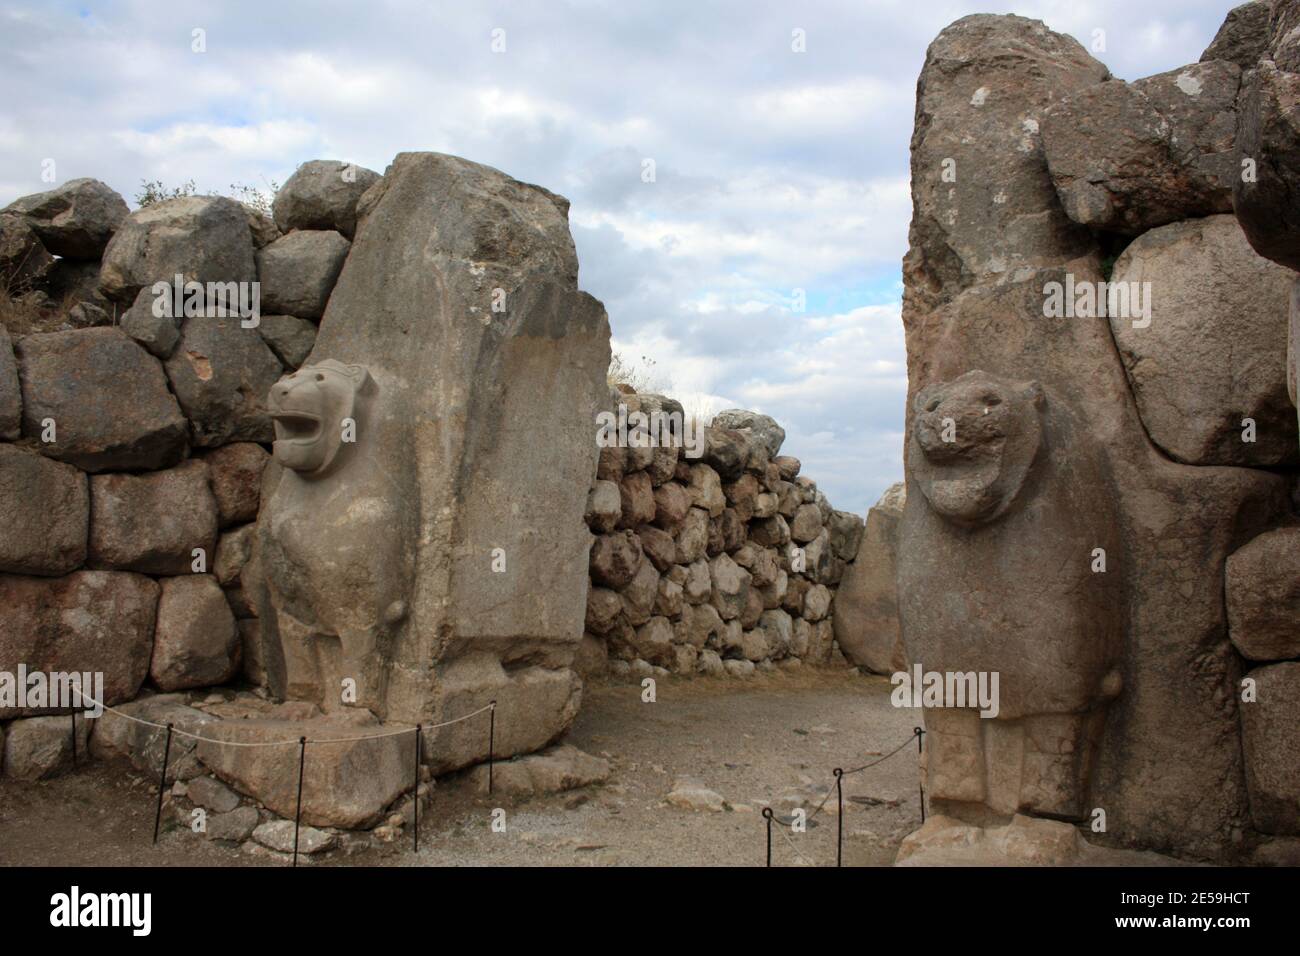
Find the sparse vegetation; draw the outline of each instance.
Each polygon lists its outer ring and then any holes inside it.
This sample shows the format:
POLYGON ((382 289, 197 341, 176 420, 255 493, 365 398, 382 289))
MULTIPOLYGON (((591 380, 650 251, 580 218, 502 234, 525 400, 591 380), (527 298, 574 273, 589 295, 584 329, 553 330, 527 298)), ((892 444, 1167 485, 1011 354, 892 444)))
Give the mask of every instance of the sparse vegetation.
POLYGON ((629 385, 638 392, 665 392, 668 387, 661 376, 655 370, 655 361, 643 354, 638 361, 630 361, 618 352, 613 352, 607 376, 607 383, 612 386, 619 384, 629 385))
MULTIPOLYGON (((272 203, 280 185, 274 180, 267 180, 264 187, 248 184, 231 184, 227 196, 240 202, 260 215, 270 216, 272 203)), ((135 200, 138 206, 142 208, 163 201, 195 195, 205 195, 199 192, 194 180, 190 179, 177 186, 171 187, 158 180, 151 181, 141 180, 141 189, 136 193, 135 200)))
POLYGON ((193 178, 176 187, 167 187, 160 181, 141 180, 141 189, 135 194, 135 200, 138 206, 142 208, 163 201, 194 195, 197 189, 193 178))

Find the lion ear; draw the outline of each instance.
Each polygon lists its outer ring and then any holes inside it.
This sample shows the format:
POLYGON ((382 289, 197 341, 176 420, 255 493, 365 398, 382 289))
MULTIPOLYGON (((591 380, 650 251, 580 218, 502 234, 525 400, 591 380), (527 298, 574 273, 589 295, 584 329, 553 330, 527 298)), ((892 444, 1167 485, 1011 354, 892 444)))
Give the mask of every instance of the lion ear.
POLYGON ((918 413, 923 411, 930 398, 939 390, 940 386, 932 384, 921 389, 914 398, 913 403, 913 410, 918 413))
POLYGON ((374 386, 373 379, 365 366, 359 365, 347 365, 346 370, 348 375, 353 382, 355 391, 359 393, 366 391, 374 386))

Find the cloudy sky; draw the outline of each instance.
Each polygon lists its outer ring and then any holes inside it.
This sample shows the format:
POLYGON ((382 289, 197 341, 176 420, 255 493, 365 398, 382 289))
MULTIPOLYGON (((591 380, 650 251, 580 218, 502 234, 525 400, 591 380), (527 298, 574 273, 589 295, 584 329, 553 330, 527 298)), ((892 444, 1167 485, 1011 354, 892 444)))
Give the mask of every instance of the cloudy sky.
POLYGON ((41 163, 54 158, 59 181, 81 176, 102 178, 133 204, 142 180, 195 181, 201 191, 229 192, 232 185, 281 183, 307 158, 340 158, 381 171, 399 150, 438 150, 480 161, 569 196, 583 287, 605 301, 618 351, 658 385, 698 411, 743 406, 771 414, 787 428, 787 446, 839 507, 862 512, 901 474, 901 421, 906 382, 899 304, 908 219, 908 151, 916 78, 927 44, 944 25, 971 12, 1014 12, 1040 19, 1091 47, 1095 30, 1105 30, 1106 52, 1095 54, 1117 75, 1129 80, 1197 60, 1232 4, 1223 0, 1023 0, 1013 4, 932 0, 807 0, 797 3, 618 2, 369 0, 365 3, 187 2, 172 0, 16 3, 0 0, 0 58, 5 107, 0 113, 0 204, 42 189, 41 163), (806 52, 792 50, 794 30, 803 30, 806 52), (654 161, 654 182, 642 181, 646 159, 654 161))

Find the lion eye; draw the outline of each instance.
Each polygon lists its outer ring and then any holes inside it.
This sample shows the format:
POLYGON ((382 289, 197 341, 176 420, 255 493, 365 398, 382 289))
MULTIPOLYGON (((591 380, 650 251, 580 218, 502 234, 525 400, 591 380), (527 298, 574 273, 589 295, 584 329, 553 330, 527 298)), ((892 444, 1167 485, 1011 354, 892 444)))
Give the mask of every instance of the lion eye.
POLYGON ((985 404, 991 407, 997 406, 1001 404, 1001 398, 995 395, 990 395, 985 397, 985 404))
POLYGON ((317 373, 315 377, 316 381, 320 382, 325 380, 325 376, 321 373, 317 373))
POLYGON ((940 403, 938 399, 933 399, 927 403, 925 410, 928 412, 932 412, 938 409, 940 403))

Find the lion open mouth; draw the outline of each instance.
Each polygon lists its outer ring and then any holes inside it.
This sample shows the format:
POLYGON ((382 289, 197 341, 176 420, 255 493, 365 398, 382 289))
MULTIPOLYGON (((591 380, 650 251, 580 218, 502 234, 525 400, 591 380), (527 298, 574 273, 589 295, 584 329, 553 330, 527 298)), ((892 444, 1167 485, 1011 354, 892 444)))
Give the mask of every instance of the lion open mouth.
POLYGON ((288 410, 279 410, 271 413, 275 434, 275 441, 298 445, 312 444, 319 439, 321 434, 322 420, 319 416, 304 411, 288 410))

